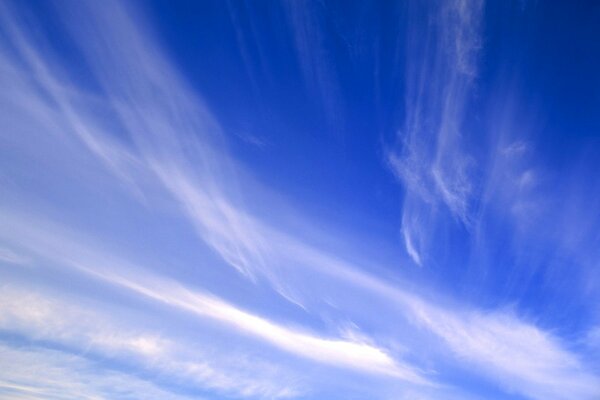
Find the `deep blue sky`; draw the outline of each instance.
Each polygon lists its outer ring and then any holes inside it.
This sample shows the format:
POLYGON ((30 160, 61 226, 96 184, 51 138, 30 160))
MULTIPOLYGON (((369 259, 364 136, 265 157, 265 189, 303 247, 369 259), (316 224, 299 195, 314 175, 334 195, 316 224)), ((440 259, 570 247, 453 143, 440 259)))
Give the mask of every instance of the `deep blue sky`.
POLYGON ((0 340, 0 397, 32 399, 242 398, 359 399, 596 399, 600 397, 600 92, 600 2, 450 0, 446 1, 46 1, 0 3, 0 340))

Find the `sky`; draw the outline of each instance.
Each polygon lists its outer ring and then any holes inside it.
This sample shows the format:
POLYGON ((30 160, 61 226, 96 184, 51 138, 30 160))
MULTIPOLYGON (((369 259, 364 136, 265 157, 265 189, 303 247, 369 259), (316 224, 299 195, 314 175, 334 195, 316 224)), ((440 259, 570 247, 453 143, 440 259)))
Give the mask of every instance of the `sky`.
POLYGON ((0 11, 0 399, 174 399, 591 400, 600 397, 600 3, 520 0, 297 1, 1 0, 0 11))

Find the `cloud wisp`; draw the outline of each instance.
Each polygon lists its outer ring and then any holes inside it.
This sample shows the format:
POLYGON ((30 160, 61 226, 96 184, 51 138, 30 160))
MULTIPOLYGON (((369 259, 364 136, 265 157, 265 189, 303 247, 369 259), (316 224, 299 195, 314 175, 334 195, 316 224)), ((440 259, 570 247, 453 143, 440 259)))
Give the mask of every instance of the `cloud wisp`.
MULTIPOLYGON (((324 225, 297 214, 313 231, 286 227, 283 200, 255 176, 253 170, 235 158, 225 133, 208 106, 158 44, 157 34, 132 3, 73 2, 57 10, 53 35, 67 38, 81 64, 67 60, 53 41, 31 29, 24 16, 7 3, 0 6, 0 81, 2 85, 0 123, 0 182, 6 183, 6 196, 0 197, 0 276, 8 281, 0 289, 0 352, 26 366, 27 362, 51 371, 47 379, 36 380, 25 367, 0 374, 0 390, 14 395, 60 397, 61 392, 73 391, 89 398, 120 396, 110 389, 120 384, 129 390, 122 397, 183 398, 210 395, 256 398, 311 397, 330 392, 376 398, 414 398, 416 393, 439 398, 468 398, 476 395, 452 386, 452 369, 483 381, 501 395, 508 393, 535 399, 598 398, 598 378, 585 360, 552 325, 524 317, 520 312, 470 305, 466 300, 449 301, 450 293, 427 294, 430 287, 413 285, 391 273, 389 281, 375 273, 393 271, 390 265, 366 266, 352 257, 309 239, 324 225), (274 206, 266 212, 257 197, 274 206), (25 345, 18 347, 9 340, 16 337, 25 345), (165 319, 152 325, 152 316, 165 319)), ((484 173, 468 149, 466 117, 477 77, 484 3, 477 1, 446 1, 441 8, 412 3, 407 64, 406 121, 387 160, 404 189, 401 230, 407 255, 425 271, 431 267, 437 236, 462 229, 480 241, 482 210, 475 203, 493 197, 492 183, 510 179, 515 196, 511 212, 524 216, 527 196, 538 176, 534 169, 517 163, 528 148, 526 142, 496 135, 493 165, 484 173)), ((310 50, 315 15, 296 4, 290 10, 302 70, 324 98, 333 91, 331 72, 310 50)), ((332 98, 325 111, 335 114, 337 105, 332 98)))
POLYGON ((388 161, 394 173, 402 183, 405 190, 402 220, 402 231, 407 252, 416 264, 422 265, 424 252, 429 244, 427 230, 436 229, 433 225, 442 204, 456 220, 468 226, 472 223, 472 197, 475 184, 473 178, 473 160, 465 150, 464 126, 465 114, 477 72, 478 52, 481 46, 481 35, 480 30, 483 2, 479 0, 469 1, 447 1, 440 7, 421 4, 414 2, 409 5, 411 16, 407 34, 406 77, 407 87, 405 99, 405 124, 398 134, 398 147, 389 153, 388 161))
MULTIPOLYGON (((223 394, 250 397, 281 398, 295 397, 301 394, 295 381, 284 373, 276 372, 276 368, 260 360, 254 360, 252 371, 239 367, 244 362, 241 354, 234 362, 228 361, 225 355, 204 350, 189 339, 176 335, 170 330, 144 327, 143 318, 140 313, 133 319, 117 307, 86 301, 83 306, 73 304, 73 299, 66 298, 51 292, 44 293, 11 286, 3 286, 0 298, 0 330, 19 335, 38 343, 48 343, 61 347, 51 352, 63 354, 58 358, 79 358, 78 354, 90 359, 90 367, 100 359, 116 360, 121 363, 132 364, 147 375, 169 377, 173 380, 185 381, 187 388, 210 389, 223 394)), ((137 384, 133 375, 120 372, 123 390, 134 390, 137 384), (128 382, 129 375, 132 382, 128 382)), ((44 351, 16 350, 17 358, 44 351)), ((21 376, 22 380, 31 382, 34 387, 38 384, 33 376, 21 376)), ((161 397, 166 397, 172 390, 167 387, 161 397)), ((74 395, 85 392, 78 390, 70 393, 74 395)), ((4 375, 4 379, 15 379, 4 375)), ((97 370, 103 369, 99 363, 97 370)), ((146 386, 154 386, 148 382, 146 386)))
POLYGON ((12 234, 22 243, 28 243, 30 250, 65 267, 81 271, 90 276, 115 286, 124 288, 138 295, 197 315, 224 324, 240 334, 250 335, 282 350, 321 363, 373 373, 385 375, 418 384, 427 384, 427 380, 421 376, 417 369, 393 359, 386 351, 370 344, 371 341, 356 341, 323 337, 304 331, 287 327, 239 308, 214 295, 190 288, 167 278, 157 276, 149 270, 107 254, 103 254, 93 249, 82 247, 61 233, 64 229, 56 226, 48 225, 38 219, 35 226, 48 226, 44 231, 23 230, 19 222, 9 223, 12 234))

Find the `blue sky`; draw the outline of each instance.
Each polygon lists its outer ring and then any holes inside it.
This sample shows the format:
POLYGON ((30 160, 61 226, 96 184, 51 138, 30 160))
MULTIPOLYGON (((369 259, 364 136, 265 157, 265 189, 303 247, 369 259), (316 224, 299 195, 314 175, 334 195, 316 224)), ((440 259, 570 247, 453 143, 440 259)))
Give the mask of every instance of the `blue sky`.
POLYGON ((473 399, 600 399, 600 115, 600 4, 594 2, 488 1, 471 0, 378 2, 318 1, 76 1, 0 2, 0 399, 473 399))

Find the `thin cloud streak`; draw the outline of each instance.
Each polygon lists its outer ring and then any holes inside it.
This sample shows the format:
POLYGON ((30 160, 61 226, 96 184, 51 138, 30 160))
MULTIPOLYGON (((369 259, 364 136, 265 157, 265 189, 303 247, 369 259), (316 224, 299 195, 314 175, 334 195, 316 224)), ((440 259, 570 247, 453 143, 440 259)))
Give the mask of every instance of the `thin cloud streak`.
MULTIPOLYGON (((564 399, 560 393, 577 393, 581 399, 592 399, 599 393, 596 377, 586 372, 578 357, 568 351, 550 334, 507 313, 493 313, 485 314, 466 308, 449 309, 429 303, 382 281, 331 259, 322 259, 329 268, 319 268, 314 271, 327 271, 341 283, 345 281, 356 287, 367 289, 374 296, 381 296, 391 301, 390 310, 400 310, 416 329, 425 329, 447 346, 453 356, 477 368, 479 373, 527 396, 537 399, 564 399)), ((188 289, 175 282, 151 275, 145 270, 122 261, 95 256, 87 259, 73 259, 73 255, 92 252, 69 248, 67 239, 62 240, 63 244, 48 246, 30 236, 36 250, 53 254, 52 248, 60 248, 71 257, 62 261, 91 275, 149 298, 226 324, 242 332, 246 332, 289 352, 320 362, 387 375, 421 384, 426 383, 412 367, 399 364, 379 349, 363 343, 322 338, 287 328, 241 310, 212 295, 188 289)), ((57 229, 50 229, 56 238, 57 229)))
MULTIPOLYGON (((61 229, 57 227, 49 228, 45 231, 23 230, 22 224, 15 221, 11 226, 11 230, 30 250, 64 265, 79 270, 113 285, 122 287, 148 298, 195 314, 199 316, 224 323, 239 332, 249 334, 287 352, 322 363, 377 374, 385 375, 419 384, 427 384, 427 380, 413 367, 401 363, 394 359, 383 350, 367 343, 322 337, 303 331, 286 327, 259 316, 243 310, 215 296, 196 289, 192 290, 172 280, 156 276, 149 270, 108 255, 102 255, 92 249, 81 247, 59 233, 61 229)), ((35 226, 45 226, 39 220, 35 226)), ((12 218, 6 216, 7 222, 12 218)))
POLYGON ((296 397, 302 393, 297 386, 285 373, 272 373, 278 369, 263 362, 253 362, 253 368, 239 368, 244 355, 238 354, 235 363, 228 362, 213 351, 207 354, 192 343, 174 335, 168 330, 153 331, 143 327, 143 323, 126 319, 113 307, 102 304, 98 307, 88 302, 85 307, 73 304, 74 302, 51 293, 42 294, 27 289, 3 286, 0 297, 0 330, 22 335, 34 343, 53 343, 67 348, 62 350, 68 355, 74 351, 92 359, 96 356, 137 364, 140 369, 187 382, 187 386, 212 389, 220 393, 247 397, 276 398, 296 397))
POLYGON ((65 354, 57 350, 10 347, 0 343, 0 364, 3 372, 0 378, 0 396, 8 396, 12 399, 35 400, 33 399, 72 400, 81 399, 96 400, 106 398, 158 398, 168 400, 200 399, 203 397, 180 395, 172 393, 142 379, 116 371, 106 371, 86 358, 71 354, 65 354), (5 363, 10 362, 10 366, 5 363))
MULTIPOLYGON (((159 203, 157 192, 165 192, 177 204, 202 241, 258 287, 264 278, 281 296, 302 307, 307 314, 314 313, 314 306, 331 295, 338 304, 340 319, 355 312, 347 293, 368 293, 364 300, 385 315, 409 322, 408 333, 399 332, 394 323, 382 322, 385 330, 395 333, 400 343, 409 334, 428 336, 419 343, 425 348, 434 345, 426 356, 448 360, 511 391, 536 399, 563 399, 565 393, 576 393, 580 399, 592 399, 599 394, 595 377, 559 337, 510 313, 479 311, 465 305, 447 305, 443 296, 427 300, 367 273, 355 264, 301 239, 301 235, 277 225, 277 217, 260 217, 244 199, 244 191, 261 191, 252 180, 240 179, 244 169, 230 157, 222 131, 206 107, 149 39, 147 32, 140 30, 118 3, 109 3, 107 10, 89 2, 84 25, 74 17, 64 17, 103 90, 94 100, 110 115, 125 138, 118 138, 101 124, 85 92, 60 84, 61 63, 25 34, 27 29, 3 10, 12 39, 24 61, 36 75, 35 85, 19 69, 18 63, 3 54, 2 64, 18 80, 1 79, 44 119, 58 122, 46 132, 64 138, 72 134, 105 166, 127 188, 134 199, 152 210, 159 203), (53 100, 46 103, 36 84, 53 100)), ((401 148, 390 153, 388 161, 406 189, 401 226, 406 250, 415 263, 428 268, 430 237, 442 208, 467 229, 473 229, 473 216, 470 204, 474 186, 470 174, 472 162, 463 150, 460 127, 469 91, 477 70, 475 57, 480 41, 477 27, 482 5, 478 2, 454 2, 441 9, 438 24, 429 35, 446 37, 443 49, 427 47, 431 62, 411 67, 416 79, 408 97, 408 118, 401 148), (426 89, 426 71, 433 72, 433 89, 426 89), (433 112, 437 116, 431 124, 424 115, 433 112), (434 104, 428 105, 429 97, 439 97, 434 104)), ((420 385, 438 380, 434 373, 426 373, 417 354, 408 353, 410 362, 377 345, 375 337, 340 339, 316 329, 292 328, 263 314, 248 311, 204 290, 200 290, 98 250, 77 235, 63 234, 64 228, 20 212, 30 204, 13 204, 0 208, 5 223, 0 232, 6 242, 80 271, 145 298, 220 324, 240 336, 247 335, 282 351, 322 364, 390 377, 420 385)), ((131 347, 154 348, 145 336, 122 338, 131 347)), ((242 388, 230 389, 244 395, 253 395, 242 388)), ((102 189, 114 186, 94 182, 102 189)), ((525 176, 520 185, 531 183, 525 176)), ((17 121, 28 128, 29 121, 17 121)))
POLYGON ((110 2, 101 7, 96 7, 90 2, 80 8, 92 8, 85 13, 85 27, 76 21, 68 25, 81 43, 82 51, 89 59, 97 78, 105 92, 106 109, 120 123, 118 129, 124 130, 136 146, 128 147, 107 137, 96 117, 89 118, 90 110, 79 106, 84 95, 76 92, 68 97, 51 71, 63 71, 62 66, 56 62, 50 66, 44 60, 54 60, 51 54, 42 53, 38 48, 14 22, 19 20, 6 10, 2 13, 10 34, 24 59, 36 74, 39 83, 58 105, 57 113, 48 117, 65 118, 68 125, 83 142, 116 176, 124 181, 136 196, 140 190, 132 177, 143 173, 156 175, 190 215, 202 238, 230 264, 248 277, 253 278, 250 264, 260 259, 260 245, 248 232, 248 217, 233 210, 232 195, 238 191, 233 167, 225 155, 219 155, 224 139, 219 127, 199 98, 188 91, 178 75, 156 49, 149 45, 127 17, 125 10, 115 2, 110 2), (87 46, 89 36, 103 39, 93 48, 87 46), (149 94, 151 88, 162 95, 149 94), (229 182, 225 189, 220 182, 229 182), (195 189, 190 192, 191 180, 195 189))
POLYGON ((407 34, 408 40, 406 75, 407 89, 405 99, 405 124, 398 134, 398 147, 389 152, 388 163, 405 189, 402 219, 402 232, 405 242, 406 251, 416 264, 420 265, 427 260, 427 249, 430 244, 429 231, 433 229, 442 204, 456 220, 468 227, 472 224, 471 198, 474 188, 473 176, 474 160, 465 152, 463 126, 467 104, 477 71, 477 53, 481 45, 479 28, 483 5, 481 0, 453 1, 444 2, 440 7, 411 2, 409 6, 410 21, 407 34))
POLYGON ((508 389, 534 399, 570 399, 574 397, 582 399, 593 399, 600 396, 600 387, 596 376, 588 372, 577 356, 565 349, 558 339, 551 334, 519 319, 509 313, 494 313, 484 314, 471 310, 450 313, 446 310, 422 303, 413 303, 413 310, 417 323, 425 327, 444 341, 457 358, 473 366, 489 379, 496 379, 508 389))

